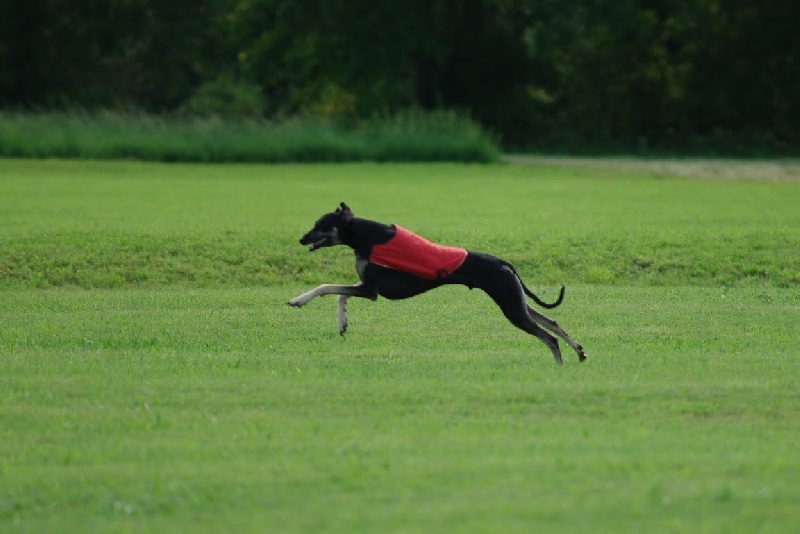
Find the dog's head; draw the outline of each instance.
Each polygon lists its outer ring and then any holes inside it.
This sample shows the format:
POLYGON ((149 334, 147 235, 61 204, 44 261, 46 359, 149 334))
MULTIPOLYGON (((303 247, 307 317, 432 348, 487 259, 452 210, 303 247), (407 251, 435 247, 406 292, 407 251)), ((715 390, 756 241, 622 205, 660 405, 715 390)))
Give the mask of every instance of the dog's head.
POLYGON ((339 207, 333 212, 324 215, 317 220, 314 226, 311 230, 301 237, 300 244, 308 246, 308 250, 312 252, 320 248, 342 244, 340 236, 343 229, 353 218, 353 214, 350 208, 342 201, 339 207))

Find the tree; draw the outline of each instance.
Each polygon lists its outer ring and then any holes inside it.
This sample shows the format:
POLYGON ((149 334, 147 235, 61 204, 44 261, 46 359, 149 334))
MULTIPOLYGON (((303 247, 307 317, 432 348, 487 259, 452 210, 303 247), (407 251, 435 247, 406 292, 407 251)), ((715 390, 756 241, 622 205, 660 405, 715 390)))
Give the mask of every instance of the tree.
POLYGON ((800 139, 800 34, 793 26, 800 16, 800 4, 791 0, 618 0, 304 0, 6 0, 0 4, 0 107, 131 107, 160 113, 209 107, 209 94, 220 100, 212 106, 224 110, 226 95, 245 95, 251 109, 263 109, 266 116, 315 115, 356 120, 409 107, 462 109, 497 132, 507 146, 546 149, 580 149, 701 148, 705 145, 744 150, 755 144, 771 150, 792 151, 800 139))

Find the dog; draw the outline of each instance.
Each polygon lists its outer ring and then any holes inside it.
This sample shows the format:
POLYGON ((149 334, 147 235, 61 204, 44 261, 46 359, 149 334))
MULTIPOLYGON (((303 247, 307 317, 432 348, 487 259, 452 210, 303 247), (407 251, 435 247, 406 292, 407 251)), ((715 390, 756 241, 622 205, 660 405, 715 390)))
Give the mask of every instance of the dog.
POLYGON ((338 295, 337 317, 340 335, 347 331, 346 301, 353 296, 374 300, 379 296, 392 300, 409 298, 446 284, 458 284, 482 290, 490 296, 513 325, 542 341, 551 351, 557 364, 563 364, 557 336, 564 340, 577 354, 580 362, 587 358, 582 346, 575 341, 553 320, 531 308, 525 298, 525 294, 544 308, 551 309, 561 304, 564 296, 564 285, 555 303, 545 303, 527 288, 511 264, 489 254, 435 244, 401 227, 355 217, 349 206, 342 202, 336 210, 319 218, 311 230, 300 238, 300 244, 308 247, 310 252, 336 245, 346 245, 354 250, 359 283, 352 285, 323 284, 290 300, 288 304, 295 307, 303 306, 316 297, 332 294, 338 295))

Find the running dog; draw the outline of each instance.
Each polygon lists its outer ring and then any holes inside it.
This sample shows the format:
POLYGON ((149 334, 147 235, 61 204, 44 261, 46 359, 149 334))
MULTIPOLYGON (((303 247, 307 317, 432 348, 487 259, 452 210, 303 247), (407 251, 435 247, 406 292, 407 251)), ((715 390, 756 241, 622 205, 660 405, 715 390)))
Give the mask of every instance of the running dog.
POLYGON ((340 333, 344 334, 347 328, 346 302, 349 297, 360 297, 376 300, 379 295, 390 300, 410 298, 445 284, 458 284, 481 289, 491 297, 513 325, 541 340, 552 352, 557 364, 563 363, 558 341, 550 332, 561 338, 576 351, 580 362, 587 359, 582 346, 572 339, 556 322, 531 308, 525 298, 525 294, 544 308, 553 309, 563 301, 564 285, 555 303, 545 303, 526 287, 511 264, 488 254, 435 244, 401 227, 355 217, 350 208, 343 201, 336 210, 319 218, 312 229, 300 238, 300 244, 308 247, 309 251, 336 245, 346 245, 354 250, 358 275, 361 281, 354 285, 323 284, 290 300, 288 304, 295 307, 303 306, 316 297, 332 294, 339 295, 337 315, 340 333))

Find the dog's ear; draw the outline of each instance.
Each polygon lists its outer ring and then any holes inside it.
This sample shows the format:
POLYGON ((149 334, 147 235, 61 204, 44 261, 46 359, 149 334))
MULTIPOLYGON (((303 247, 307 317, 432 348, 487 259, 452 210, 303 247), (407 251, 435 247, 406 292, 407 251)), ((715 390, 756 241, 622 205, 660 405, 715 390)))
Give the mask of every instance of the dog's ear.
POLYGON ((340 208, 337 208, 337 212, 339 212, 343 221, 348 222, 353 219, 353 215, 352 211, 349 206, 348 206, 343 202, 340 203, 340 208))

